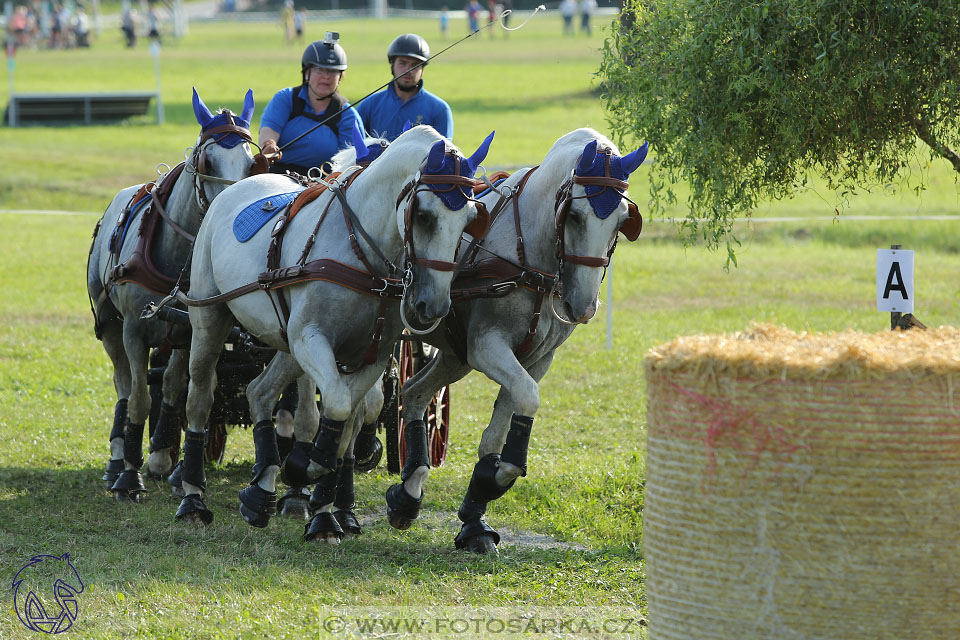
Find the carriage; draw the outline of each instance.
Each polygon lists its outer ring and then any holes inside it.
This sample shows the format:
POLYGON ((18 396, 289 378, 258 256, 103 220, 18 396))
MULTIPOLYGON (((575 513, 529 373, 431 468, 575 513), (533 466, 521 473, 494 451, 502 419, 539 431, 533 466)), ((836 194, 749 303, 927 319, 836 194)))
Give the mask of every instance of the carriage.
MULTIPOLYGON (((205 505, 204 459, 222 459, 227 424, 251 425, 256 451, 253 481, 239 493, 241 514, 250 525, 264 528, 277 511, 276 474, 296 491, 315 484, 304 540, 338 542, 345 533, 361 533, 354 513, 353 475, 357 417, 370 425, 380 404, 380 427, 386 434, 388 467, 402 476, 386 493, 388 520, 397 529, 409 528, 419 513, 429 469, 445 460, 449 432, 450 384, 476 368, 501 386, 491 421, 480 440, 480 456, 458 515, 463 524, 455 544, 482 553, 494 548, 500 537, 482 520, 487 507, 525 474, 530 432, 540 402, 538 383, 549 368, 554 352, 575 327, 595 315, 599 286, 620 234, 635 241, 643 223, 637 206, 626 196, 627 176, 644 160, 646 145, 625 157, 593 130, 579 129, 558 140, 541 165, 515 175, 483 202, 474 173, 493 139, 492 133, 469 159, 428 127, 416 127, 382 151, 394 159, 362 167, 358 144, 355 168, 321 186, 330 192, 325 200, 302 199, 283 176, 257 175, 245 180, 219 180, 236 186, 210 206, 194 237, 189 296, 175 286, 159 306, 176 300, 191 307, 190 314, 168 310, 190 334, 190 380, 181 472, 184 495, 176 518, 210 525, 214 514, 205 505), (320 423, 312 443, 300 441, 281 456, 272 415, 282 389, 298 380, 297 422, 302 432, 320 423), (285 205, 271 230, 262 227, 277 215, 276 198, 289 205, 295 195, 302 208, 313 204, 313 214, 293 220, 299 208, 285 205), (482 241, 492 220, 509 202, 510 220, 482 241), (316 233, 335 201, 334 236, 316 233), (282 239, 291 228, 305 245, 281 252, 282 239), (252 229, 245 229, 247 211, 263 210, 252 229), (356 178, 356 200, 349 205, 343 192, 356 178), (381 269, 377 270, 359 246, 360 237, 381 269), (267 271, 249 257, 267 255, 267 271), (445 319, 454 303, 466 303, 462 310, 445 319), (386 256, 403 256, 402 269, 386 256), (342 260, 360 259, 365 271, 342 260), (445 345, 435 354, 423 343, 445 345), (315 401, 318 389, 323 401, 321 413, 315 401), (363 226, 353 208, 365 214, 363 226), (267 296, 245 296, 259 290, 267 296)), ((115 383, 118 389, 108 474, 118 461, 123 470, 111 488, 121 500, 142 494, 140 441, 149 408, 149 384, 142 384, 147 403, 133 392, 128 410, 120 385, 130 386, 115 358, 115 383)), ((152 381, 164 394, 155 432, 177 412, 177 385, 185 380, 183 351, 173 350, 165 369, 157 359, 152 381)), ((207 192, 199 186, 204 154, 221 145, 222 126, 207 132, 215 119, 195 96, 194 105, 203 131, 193 154, 197 205, 207 192)), ((125 266, 102 242, 87 271, 91 301, 100 298, 102 264, 125 266)), ((168 437, 151 450, 150 469, 168 467, 181 448, 168 437)), ((132 188, 118 194, 104 218, 118 215, 117 203, 134 194, 132 188)), ((249 130, 231 125, 226 133, 250 141, 249 130)), ((255 159, 247 152, 236 159, 249 170, 255 159)), ((138 373, 130 366, 135 388, 151 375, 138 373)), ((117 316, 101 316, 94 311, 98 323, 117 323, 117 316)))

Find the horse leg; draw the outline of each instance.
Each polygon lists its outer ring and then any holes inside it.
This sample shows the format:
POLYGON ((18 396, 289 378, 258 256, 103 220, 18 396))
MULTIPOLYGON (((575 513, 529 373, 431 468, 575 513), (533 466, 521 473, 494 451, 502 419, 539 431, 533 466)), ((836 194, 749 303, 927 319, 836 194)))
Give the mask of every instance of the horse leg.
POLYGON ((532 365, 529 372, 521 366, 507 345, 493 337, 481 337, 471 355, 477 368, 501 385, 491 421, 482 438, 478 461, 475 466, 466 494, 458 511, 458 517, 463 524, 455 540, 456 547, 479 553, 495 552, 500 539, 499 534, 483 520, 488 503, 504 495, 513 485, 518 477, 526 475, 526 461, 531 429, 540 400, 538 382, 549 368, 553 356, 552 352, 532 365), (508 408, 512 410, 509 422, 505 419, 508 408), (504 394, 504 389, 509 389, 510 404, 504 394))
POLYGON ((190 377, 186 409, 188 428, 184 438, 182 470, 182 483, 184 495, 176 514, 178 520, 209 524, 213 521, 213 514, 203 502, 203 493, 206 487, 204 466, 207 435, 206 427, 214 400, 214 394, 217 382, 216 367, 222 347, 232 327, 233 319, 223 306, 211 307, 194 307, 190 309, 190 319, 193 333, 189 361, 190 377))
POLYGON ((114 368, 114 383, 118 399, 116 404, 112 428, 109 436, 110 440, 111 455, 102 479, 107 489, 111 488, 124 469, 123 458, 124 428, 127 418, 127 408, 131 385, 130 376, 130 365, 123 348, 122 333, 122 320, 110 320, 102 325, 101 339, 105 350, 110 358, 114 368))
POLYGON ((338 543, 344 534, 332 512, 338 483, 337 474, 346 445, 340 446, 345 435, 351 443, 352 433, 344 433, 350 418, 355 416, 354 409, 382 372, 385 363, 368 366, 348 376, 342 376, 338 370, 332 348, 322 334, 301 332, 291 342, 291 351, 306 372, 314 379, 323 401, 323 416, 306 465, 292 454, 284 462, 281 472, 285 482, 295 487, 317 482, 309 503, 314 513, 304 535, 304 540, 338 543))
POLYGON ((181 427, 180 420, 181 416, 178 400, 187 380, 187 371, 189 360, 188 351, 181 349, 173 349, 163 376, 162 385, 163 395, 158 423, 150 440, 149 456, 147 462, 148 474, 162 477, 169 475, 179 455, 179 450, 181 427))
POLYGON ((355 470, 363 472, 371 471, 376 468, 382 458, 383 446, 377 435, 380 412, 383 406, 383 398, 382 385, 375 384, 370 391, 379 393, 379 400, 370 397, 370 392, 367 398, 367 413, 364 418, 364 422, 354 443, 355 470))
MULTIPOLYGON (((308 461, 313 441, 317 433, 320 417, 316 399, 316 384, 309 375, 301 375, 297 381, 297 403, 291 418, 289 445, 285 451, 280 451, 282 460, 292 453, 308 461)), ((304 486, 291 486, 279 500, 278 505, 281 515, 306 520, 310 518, 309 498, 311 494, 308 488, 304 486)), ((278 415, 278 433, 280 428, 278 415)))
POLYGON ((277 402, 274 416, 276 425, 278 448, 281 460, 285 458, 296 442, 295 435, 295 420, 297 397, 297 388, 292 382, 284 389, 280 398, 277 402))
MULTIPOLYGON (((346 444, 346 448, 342 456, 336 495, 334 501, 334 516, 346 535, 362 535, 362 529, 353 510, 355 506, 355 490, 354 486, 355 464, 354 450, 356 439, 352 437, 346 444)), ((374 384, 363 399, 362 410, 357 411, 355 429, 358 438, 364 428, 372 422, 376 426, 376 421, 382 409, 384 401, 382 387, 378 384, 374 384)))
POLYGON ((127 418, 124 428, 123 447, 124 470, 120 474, 111 489, 117 500, 140 502, 143 494, 146 490, 140 470, 143 465, 143 434, 151 403, 147 379, 149 349, 137 323, 125 322, 123 326, 123 346, 130 365, 131 385, 127 408, 127 418))
POLYGON ((279 473, 281 461, 276 430, 271 416, 277 399, 289 382, 302 373, 295 361, 289 355, 277 353, 261 374, 247 385, 246 392, 251 418, 254 422, 255 463, 251 483, 239 492, 241 515, 249 525, 262 528, 267 526, 271 517, 277 513, 276 477, 279 473))
POLYGON ((401 483, 394 484, 386 491, 387 515, 391 526, 400 530, 408 529, 419 514, 423 498, 423 486, 429 474, 430 464, 426 426, 423 419, 428 405, 437 390, 461 378, 471 370, 470 366, 461 362, 458 358, 439 352, 423 369, 405 382, 402 389, 403 405, 405 453, 404 467, 401 471, 401 483))

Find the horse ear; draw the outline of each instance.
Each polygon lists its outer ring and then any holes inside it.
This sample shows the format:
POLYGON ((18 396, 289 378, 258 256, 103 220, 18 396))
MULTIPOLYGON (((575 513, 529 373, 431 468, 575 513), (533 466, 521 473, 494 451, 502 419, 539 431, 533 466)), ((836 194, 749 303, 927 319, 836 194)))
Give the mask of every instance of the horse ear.
POLYGON ((245 95, 243 109, 240 118, 247 122, 252 122, 252 118, 255 110, 255 104, 252 89, 248 89, 245 95))
POLYGON ((646 141, 639 149, 621 158, 621 166, 625 173, 628 175, 632 173, 641 165, 648 153, 648 144, 646 141))
POLYGON ((593 165, 597 151, 597 140, 593 140, 588 143, 585 146, 576 170, 576 175, 582 175, 588 171, 593 165))
POLYGON ((411 129, 412 125, 411 121, 407 120, 404 125, 402 129, 401 133, 403 133, 411 129))
POLYGON ((484 140, 475 152, 467 160, 471 175, 473 174, 485 158, 487 154, 495 134, 493 130, 484 140))
POLYGON ((444 156, 446 152, 446 144, 444 140, 438 140, 432 147, 429 153, 425 169, 427 173, 433 173, 438 171, 441 169, 444 156))
POLYGON ((203 102, 194 87, 193 90, 193 105, 194 111, 197 121, 202 127, 206 127, 213 118, 213 115, 203 102))
POLYGON ((358 122, 354 119, 352 134, 353 144, 356 155, 356 162, 360 162, 369 154, 362 134, 359 128, 358 122))

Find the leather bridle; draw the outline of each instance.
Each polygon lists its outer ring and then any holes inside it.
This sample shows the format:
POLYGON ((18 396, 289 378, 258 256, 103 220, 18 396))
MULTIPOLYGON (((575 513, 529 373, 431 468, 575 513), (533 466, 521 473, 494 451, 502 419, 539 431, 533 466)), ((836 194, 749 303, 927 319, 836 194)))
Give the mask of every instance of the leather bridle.
POLYGON ((457 155, 449 154, 455 158, 455 174, 424 174, 422 169, 404 186, 397 200, 396 207, 400 206, 404 199, 408 198, 404 211, 404 235, 403 242, 407 260, 407 272, 414 265, 440 271, 455 271, 458 266, 457 262, 421 258, 416 255, 413 238, 413 221, 417 211, 418 204, 417 193, 429 191, 445 193, 458 189, 466 199, 475 203, 477 213, 476 218, 467 225, 465 232, 476 238, 482 238, 489 228, 490 216, 486 206, 473 196, 477 181, 473 178, 459 175, 461 158, 457 155), (433 188, 427 185, 447 185, 445 189, 433 188))
POLYGON ((615 189, 620 197, 628 202, 628 217, 621 226, 619 231, 630 241, 636 241, 642 229, 642 217, 636 203, 623 193, 629 186, 628 182, 610 176, 610 163, 611 151, 599 151, 605 155, 605 176, 578 176, 575 171, 571 171, 571 176, 562 184, 556 195, 555 210, 556 242, 555 255, 560 261, 561 265, 566 262, 592 267, 607 267, 616 246, 616 236, 607 254, 603 257, 587 256, 565 253, 565 228, 570 208, 573 200, 597 197, 607 189, 615 189), (603 188, 596 194, 586 194, 579 196, 572 196, 573 184, 584 186, 598 186, 603 188))
POLYGON ((230 123, 201 131, 200 139, 193 149, 186 168, 188 172, 193 174, 195 196, 201 211, 201 219, 209 208, 210 202, 206 195, 202 182, 210 182, 229 185, 234 184, 236 181, 223 178, 209 174, 206 165, 206 152, 208 147, 206 143, 216 136, 233 133, 239 135, 246 143, 251 144, 259 148, 253 141, 251 133, 249 129, 236 123, 234 114, 227 110, 223 113, 228 116, 230 123))

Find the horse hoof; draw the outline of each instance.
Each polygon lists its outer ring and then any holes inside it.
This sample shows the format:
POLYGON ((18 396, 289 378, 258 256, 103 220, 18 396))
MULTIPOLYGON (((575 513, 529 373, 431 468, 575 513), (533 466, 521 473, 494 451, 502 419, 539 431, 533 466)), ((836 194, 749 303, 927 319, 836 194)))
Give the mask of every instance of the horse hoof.
POLYGON ((344 533, 333 514, 329 512, 317 512, 311 519, 309 523, 305 526, 304 541, 325 543, 332 544, 339 544, 343 537, 344 533))
POLYGON ((400 530, 409 529, 418 516, 423 499, 423 495, 418 499, 411 496, 403 487, 402 482, 391 486, 387 491, 385 495, 388 519, 391 526, 400 530))
POLYGON ((142 503, 142 492, 121 490, 113 492, 115 499, 119 502, 129 502, 138 504, 142 503))
POLYGON ((383 453, 383 446, 381 442, 378 438, 374 438, 372 447, 367 451, 356 453, 355 470, 358 472, 368 472, 374 470, 378 465, 381 460, 383 453))
POLYGON ((310 519, 309 494, 304 494, 302 489, 297 487, 292 487, 278 500, 278 507, 282 516, 292 518, 298 518, 304 520, 310 519))
POLYGON ((106 489, 111 490, 119 475, 124 471, 124 464, 122 459, 110 459, 101 480, 105 483, 106 489))
POLYGON ((267 526, 272 516, 277 514, 277 492, 269 492, 256 485, 251 485, 239 491, 240 507, 240 512, 245 521, 252 526, 259 528, 263 528, 267 526))
POLYGON ((465 550, 479 554, 498 553, 497 549, 500 539, 498 532, 481 519, 464 523, 455 539, 455 545, 457 549, 465 550))
POLYGON ((173 469, 174 465, 169 449, 165 449, 150 453, 147 462, 147 469, 148 477, 155 479, 160 479, 165 478, 170 474, 173 469))
POLYGON ((363 531, 354 513, 349 510, 334 510, 334 516, 343 531, 345 535, 362 535, 363 531))
POLYGON ((115 482, 110 489, 114 494, 116 499, 119 501, 139 503, 142 501, 141 494, 147 491, 143 482, 143 478, 139 470, 131 469, 120 473, 115 482))
POLYGON ((465 549, 470 552, 482 555, 491 554, 498 555, 498 548, 493 536, 486 534, 473 537, 466 541, 465 549))
POLYGON ((286 484, 292 487, 304 487, 314 482, 317 478, 310 478, 308 472, 308 468, 311 461, 309 454, 309 450, 296 446, 288 453, 281 466, 281 480, 286 484))
POLYGON ((189 494, 183 498, 176 514, 176 519, 185 522, 207 525, 211 524, 214 518, 213 514, 205 505, 201 496, 197 494, 189 494))
POLYGON ((167 483, 171 486, 171 490, 174 495, 179 498, 183 498, 185 495, 182 484, 182 462, 178 462, 174 467, 167 479, 167 483))

